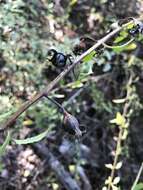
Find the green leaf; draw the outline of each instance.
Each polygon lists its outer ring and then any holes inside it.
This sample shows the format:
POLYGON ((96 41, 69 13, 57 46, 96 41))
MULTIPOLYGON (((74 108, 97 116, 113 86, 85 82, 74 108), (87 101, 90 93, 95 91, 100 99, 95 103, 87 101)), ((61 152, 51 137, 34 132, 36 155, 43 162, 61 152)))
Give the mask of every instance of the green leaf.
POLYGON ((72 6, 76 4, 78 0, 71 0, 70 5, 72 6))
POLYGON ((111 65, 112 64, 106 63, 103 68, 103 72, 107 72, 111 70, 111 65))
POLYGON ((122 166, 122 162, 118 162, 116 165, 115 169, 117 170, 121 168, 122 166))
POLYGON ((112 170, 113 169, 113 165, 111 164, 105 164, 105 167, 112 170))
POLYGON ((135 190, 143 190, 143 183, 139 183, 132 189, 135 190))
POLYGON ((123 103, 126 101, 126 98, 122 98, 124 99, 114 99, 113 102, 118 104, 123 103))
POLYGON ((122 126, 125 124, 125 119, 123 115, 122 116, 120 112, 117 112, 116 119, 116 124, 122 126))
POLYGON ((111 120, 110 119, 110 123, 114 123, 122 127, 126 126, 125 125, 125 119, 123 115, 122 116, 120 112, 117 112, 116 117, 115 119, 111 120))
POLYGON ((122 41, 127 38, 128 34, 127 31, 123 30, 124 31, 121 31, 119 36, 114 40, 114 43, 118 43, 122 41))
POLYGON ((136 25, 134 23, 130 23, 129 25, 128 23, 127 29, 131 29, 136 25))
POLYGON ((120 48, 117 48, 113 49, 114 52, 119 53, 123 51, 130 51, 136 49, 136 47, 137 47, 135 43, 132 43, 128 45, 120 48))
POLYGON ((73 89, 77 88, 81 88, 83 85, 83 83, 79 80, 75 81, 75 82, 71 84, 71 88, 73 89))
POLYGON ((83 79, 89 75, 93 73, 93 69, 92 71, 93 67, 93 63, 94 65, 93 61, 89 61, 89 62, 82 64, 81 68, 80 69, 80 74, 78 78, 78 80, 82 80, 83 79))
POLYGON ((115 177, 113 181, 113 184, 116 185, 120 182, 120 177, 115 177))
POLYGON ((136 49, 137 45, 134 43, 132 43, 130 44, 123 49, 125 50, 132 50, 136 49))
POLYGON ((23 139, 14 139, 15 143, 19 145, 24 144, 30 144, 41 141, 42 139, 46 137, 49 132, 51 131, 52 127, 49 127, 47 130, 41 133, 40 134, 33 137, 28 138, 21 140, 23 139))
POLYGON ((83 60, 84 62, 88 62, 92 60, 96 53, 97 52, 93 51, 91 53, 86 56, 83 60))
POLYGON ((5 152, 6 148, 9 143, 11 139, 11 133, 8 131, 6 138, 4 142, 0 147, 0 156, 2 156, 5 152))
POLYGON ((110 46, 104 43, 104 46, 110 49, 117 50, 119 51, 120 49, 120 51, 126 49, 130 50, 131 49, 135 48, 136 46, 136 44, 131 42, 135 41, 134 40, 134 38, 131 39, 125 43, 121 45, 116 45, 110 46), (135 47, 130 48, 131 45, 135 47))
POLYGON ((0 114, 0 121, 1 123, 11 115, 16 111, 16 108, 13 107, 12 109, 4 113, 0 114))

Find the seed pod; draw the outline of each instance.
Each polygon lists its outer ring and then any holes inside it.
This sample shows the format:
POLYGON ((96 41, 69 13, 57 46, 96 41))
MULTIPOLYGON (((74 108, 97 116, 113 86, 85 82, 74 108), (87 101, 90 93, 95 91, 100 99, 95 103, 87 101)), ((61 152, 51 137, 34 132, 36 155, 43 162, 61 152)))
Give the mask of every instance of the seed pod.
POLYGON ((82 132, 79 127, 79 123, 75 116, 72 115, 65 111, 64 113, 63 126, 64 130, 73 135, 78 135, 76 136, 81 137, 82 136, 82 132))
POLYGON ((74 46, 73 53, 76 55, 80 55, 85 51, 90 48, 93 44, 94 42, 95 44, 95 41, 92 37, 88 36, 83 36, 80 38, 80 42, 74 46))

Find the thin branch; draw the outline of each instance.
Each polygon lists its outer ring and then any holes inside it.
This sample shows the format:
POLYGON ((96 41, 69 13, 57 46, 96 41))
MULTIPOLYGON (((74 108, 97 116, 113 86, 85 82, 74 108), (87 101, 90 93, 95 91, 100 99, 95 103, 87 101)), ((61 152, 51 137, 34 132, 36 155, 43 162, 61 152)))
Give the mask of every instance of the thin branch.
POLYGON ((77 171, 83 183, 83 190, 92 190, 92 187, 90 182, 83 168, 84 167, 78 166, 77 167, 77 171))
POLYGON ((62 105, 57 102, 57 101, 52 98, 48 97, 50 96, 45 95, 46 98, 48 99, 58 107, 62 113, 65 113, 66 111, 62 105))
POLYGON ((22 105, 6 122, 0 126, 0 131, 2 131, 11 126, 21 114, 25 111, 32 105, 39 100, 44 96, 49 94, 52 89, 56 86, 63 77, 73 69, 76 65, 81 63, 82 59, 86 57, 88 55, 93 51, 102 45, 116 34, 124 28, 128 26, 128 24, 133 23, 131 22, 128 23, 122 26, 118 26, 116 29, 109 33, 104 37, 102 38, 90 48, 76 59, 73 63, 73 64, 70 65, 62 72, 44 89, 35 96, 33 97, 22 105))
POLYGON ((64 167, 60 162, 52 153, 47 146, 43 145, 45 144, 41 142, 40 143, 32 144, 32 146, 35 150, 38 155, 44 159, 46 158, 46 161, 48 165, 49 165, 51 169, 56 175, 59 180, 67 190, 81 190, 81 189, 78 184, 76 180, 73 178, 72 178, 70 174, 64 167))
POLYGON ((138 182, 140 177, 143 170, 143 161, 142 163, 139 170, 135 180, 131 189, 131 190, 135 190, 134 189, 138 182))

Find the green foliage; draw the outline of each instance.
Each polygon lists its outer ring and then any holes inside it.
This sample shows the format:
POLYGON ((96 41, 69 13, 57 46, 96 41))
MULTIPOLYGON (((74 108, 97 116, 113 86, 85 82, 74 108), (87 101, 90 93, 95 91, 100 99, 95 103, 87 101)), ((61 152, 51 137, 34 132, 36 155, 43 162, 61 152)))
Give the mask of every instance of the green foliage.
POLYGON ((96 51, 92 51, 91 53, 86 56, 83 60, 84 62, 88 62, 92 61, 92 60, 96 54, 96 51))
POLYGON ((117 53, 120 53, 124 51, 130 51, 136 49, 136 47, 137 47, 135 43, 131 43, 127 45, 116 46, 114 47, 113 45, 113 51, 117 53))
POLYGON ((122 30, 119 35, 118 35, 114 41, 114 43, 119 43, 126 39, 128 36, 128 34, 126 30, 122 30))
POLYGON ((123 128, 125 128, 126 121, 123 115, 122 116, 120 112, 117 112, 116 116, 117 117, 109 122, 114 123, 122 127, 123 128))
POLYGON ((111 102, 106 100, 104 95, 103 92, 98 89, 95 84, 92 84, 91 87, 91 94, 93 98, 95 103, 95 107, 98 112, 99 110, 99 114, 100 112, 104 112, 106 111, 108 113, 112 113, 113 111, 113 107, 111 102))
POLYGON ((46 11, 42 10, 43 11, 38 12, 38 7, 40 6, 40 2, 36 1, 31 1, 31 3, 23 1, 24 0, 17 0, 15 1, 11 1, 8 3, 1 3, 0 10, 0 18, 1 37, 2 45, 0 49, 3 53, 6 59, 10 61, 14 62, 14 59, 18 60, 20 59, 24 59, 36 61, 40 58, 38 57, 43 57, 45 52, 44 44, 44 38, 42 38, 41 29, 43 28, 42 24, 38 18, 40 17, 44 19, 44 16, 46 16, 46 11), (29 20, 29 17, 31 17, 31 20, 29 20))
POLYGON ((2 162, 2 156, 5 154, 7 146, 8 146, 11 140, 11 132, 9 131, 8 130, 6 138, 2 145, 0 145, 0 172, 1 172, 4 166, 2 162))
POLYGON ((143 190, 143 183, 138 183, 134 188, 133 190, 143 190))
POLYGON ((10 143, 11 137, 11 133, 8 131, 6 138, 4 142, 0 147, 0 157, 5 153, 7 145, 10 143))
POLYGON ((35 123, 35 126, 43 128, 52 127, 50 126, 54 127, 59 120, 60 114, 58 114, 58 110, 57 107, 55 107, 52 103, 47 100, 39 102, 36 106, 30 108, 27 112, 27 113, 31 118, 35 118, 34 125, 35 123))
POLYGON ((15 143, 19 145, 30 144, 38 142, 45 138, 47 135, 52 129, 50 126, 47 130, 41 133, 40 134, 33 137, 27 138, 22 140, 18 139, 14 139, 15 143))
POLYGON ((3 96, 0 97, 0 106, 1 104, 0 111, 0 121, 1 125, 10 115, 12 115, 16 110, 15 106, 14 108, 8 96, 3 95, 3 96))
POLYGON ((80 74, 78 78, 80 80, 84 79, 85 78, 94 72, 93 71, 92 68, 93 70, 93 61, 89 61, 84 63, 83 63, 80 68, 80 72, 79 70, 80 74))
POLYGON ((109 72, 112 68, 111 61, 113 56, 114 57, 115 56, 115 52, 112 51, 112 52, 105 48, 105 49, 102 54, 102 56, 98 57, 98 55, 95 59, 95 65, 96 63, 98 67, 102 67, 103 72, 109 72))

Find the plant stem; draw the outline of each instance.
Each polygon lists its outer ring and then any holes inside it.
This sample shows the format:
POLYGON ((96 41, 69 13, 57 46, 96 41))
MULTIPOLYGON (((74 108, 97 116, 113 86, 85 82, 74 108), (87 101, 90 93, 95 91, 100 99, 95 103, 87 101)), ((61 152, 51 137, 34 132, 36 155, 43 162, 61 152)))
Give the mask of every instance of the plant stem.
MULTIPOLYGON (((124 128, 120 127, 120 131, 118 137, 116 149, 115 154, 113 165, 113 169, 112 169, 110 177, 111 177, 111 182, 113 181, 114 176, 115 172, 115 168, 117 164, 119 155, 120 153, 119 152, 121 147, 122 135, 123 129, 124 128)), ((108 187, 107 189, 110 190, 111 186, 111 183, 110 184, 109 182, 108 187)))
MULTIPOLYGON (((111 177, 111 181, 112 182, 114 177, 115 171, 116 166, 118 162, 118 160, 120 153, 119 151, 121 150, 121 146, 123 131, 124 130, 122 126, 120 126, 119 129, 119 135, 118 135, 116 148, 114 160, 113 165, 113 169, 112 169, 110 177, 111 177)), ((132 73, 131 69, 130 71, 129 69, 130 73, 130 76, 127 83, 127 91, 126 100, 128 100, 130 96, 130 91, 128 87, 129 86, 131 86, 133 78, 132 73)), ((127 101, 124 106, 123 111, 123 115, 125 118, 128 112, 128 109, 130 105, 131 102, 129 100, 129 102, 127 101)), ((110 184, 109 182, 107 190, 110 190, 111 187, 111 183, 110 184)))
POLYGON ((60 110, 62 113, 65 113, 66 111, 62 105, 57 102, 57 101, 52 98, 51 98, 46 95, 45 96, 45 97, 55 104, 60 110))
POLYGON ((138 182, 140 177, 143 170, 143 161, 142 163, 139 170, 135 180, 131 188, 131 190, 135 190, 134 189, 138 182))

